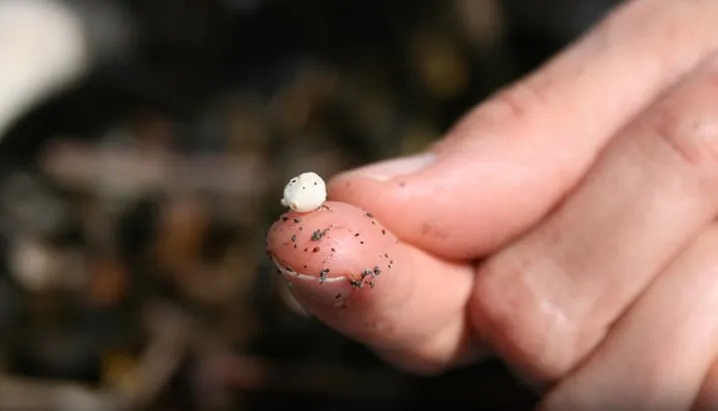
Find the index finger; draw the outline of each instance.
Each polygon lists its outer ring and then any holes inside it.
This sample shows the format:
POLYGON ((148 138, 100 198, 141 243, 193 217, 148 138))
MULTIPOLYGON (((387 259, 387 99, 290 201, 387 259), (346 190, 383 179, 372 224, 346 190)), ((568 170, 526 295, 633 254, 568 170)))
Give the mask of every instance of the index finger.
POLYGON ((432 151, 433 155, 370 166, 338 176, 328 185, 333 198, 360 206, 371 211, 405 241, 449 259, 465 259, 483 256, 509 241, 542 218, 577 184, 615 133, 666 88, 678 80, 718 47, 718 1, 635 0, 625 3, 587 35, 536 72, 480 105, 465 117, 432 151))

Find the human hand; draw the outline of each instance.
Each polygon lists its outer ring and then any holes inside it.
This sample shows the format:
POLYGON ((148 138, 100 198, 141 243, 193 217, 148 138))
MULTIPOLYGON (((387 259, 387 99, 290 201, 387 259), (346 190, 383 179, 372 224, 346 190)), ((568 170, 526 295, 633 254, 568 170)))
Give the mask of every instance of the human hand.
POLYGON ((718 306, 718 228, 713 221, 718 210, 718 62, 717 1, 637 0, 625 3, 589 34, 536 72, 477 107, 425 155, 378 164, 341 174, 329 182, 329 208, 298 216, 290 212, 269 230, 269 250, 280 265, 311 277, 286 276, 302 306, 329 325, 372 348, 386 360, 411 371, 431 373, 479 359, 487 346, 525 377, 546 391, 543 410, 626 409, 703 409, 718 406, 718 322, 713 314, 718 306), (377 278, 367 271, 365 286, 355 291, 347 280, 318 282, 322 270, 328 279, 371 270, 378 264, 383 273, 377 278), (322 235, 314 242, 310 236, 317 229, 322 235), (338 295, 345 308, 332 303, 338 295))

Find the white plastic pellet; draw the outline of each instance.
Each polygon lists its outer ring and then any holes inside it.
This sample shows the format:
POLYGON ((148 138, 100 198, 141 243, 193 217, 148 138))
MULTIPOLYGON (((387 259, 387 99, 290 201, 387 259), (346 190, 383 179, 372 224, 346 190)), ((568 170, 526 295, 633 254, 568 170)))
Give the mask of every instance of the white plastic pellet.
POLYGON ((282 205, 298 212, 309 212, 318 209, 326 200, 327 195, 325 182, 319 175, 313 172, 305 172, 291 179, 284 188, 283 197, 281 201, 282 205))

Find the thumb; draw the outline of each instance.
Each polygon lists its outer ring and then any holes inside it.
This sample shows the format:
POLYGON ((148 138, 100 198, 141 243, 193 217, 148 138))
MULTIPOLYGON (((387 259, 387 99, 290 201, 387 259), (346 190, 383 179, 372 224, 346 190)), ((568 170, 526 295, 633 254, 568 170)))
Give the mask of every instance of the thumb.
POLYGON ((402 240, 439 256, 451 259, 467 259, 482 256, 503 244, 533 224, 549 211, 583 176, 612 135, 645 105, 703 57, 716 43, 714 25, 698 26, 692 22, 705 13, 700 7, 683 2, 627 2, 594 31, 551 61, 539 71, 476 108, 437 145, 423 155, 387 161, 336 176, 328 186, 331 199, 356 205, 371 212, 402 240), (667 26, 674 27, 671 40, 682 47, 664 47, 667 26))

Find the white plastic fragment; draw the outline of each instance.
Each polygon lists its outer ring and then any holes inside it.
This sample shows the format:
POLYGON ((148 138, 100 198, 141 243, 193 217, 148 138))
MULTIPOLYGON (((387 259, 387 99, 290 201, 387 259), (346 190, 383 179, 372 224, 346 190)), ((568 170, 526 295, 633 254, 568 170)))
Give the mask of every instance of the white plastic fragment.
POLYGON ((298 212, 309 212, 318 209, 326 200, 327 195, 325 182, 319 175, 313 172, 305 172, 291 179, 284 188, 283 197, 281 201, 282 205, 298 212))

